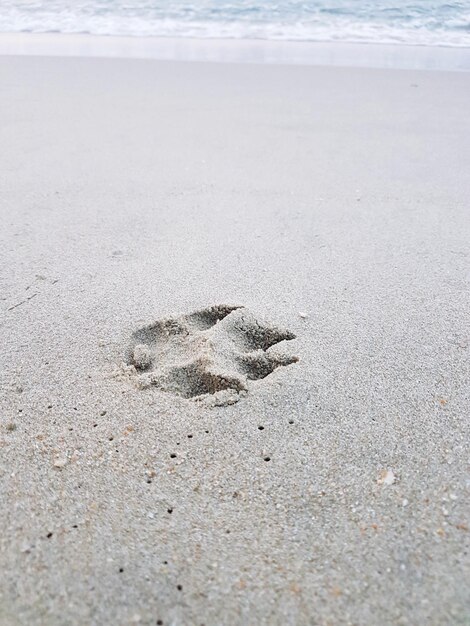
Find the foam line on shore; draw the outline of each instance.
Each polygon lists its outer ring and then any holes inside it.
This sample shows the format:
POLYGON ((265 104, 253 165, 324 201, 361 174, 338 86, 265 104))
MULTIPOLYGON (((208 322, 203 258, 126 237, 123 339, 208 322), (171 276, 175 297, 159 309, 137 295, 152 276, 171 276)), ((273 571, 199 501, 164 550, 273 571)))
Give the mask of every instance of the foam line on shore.
POLYGON ((60 34, 4 33, 0 35, 0 55, 22 55, 131 58, 208 62, 254 63, 386 68, 470 71, 470 48, 462 48, 377 44, 331 43, 252 40, 173 38, 98 36, 85 34, 69 35, 60 34))

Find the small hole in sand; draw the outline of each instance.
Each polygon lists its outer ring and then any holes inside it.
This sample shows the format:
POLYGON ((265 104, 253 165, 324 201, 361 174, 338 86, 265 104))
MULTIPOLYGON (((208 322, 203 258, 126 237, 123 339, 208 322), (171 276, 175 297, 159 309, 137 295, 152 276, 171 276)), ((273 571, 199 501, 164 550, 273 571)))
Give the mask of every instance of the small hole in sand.
POLYGON ((171 453, 170 456, 170 458, 175 458, 177 457, 176 453, 171 453))
POLYGON ((54 535, 52 534, 54 533, 50 532, 47 534, 47 538, 50 538, 54 535))
POLYGON ((180 444, 180 442, 176 442, 176 445, 179 446, 180 444))
POLYGON ((264 461, 268 462, 272 459, 268 456, 265 456, 264 459, 264 461))
POLYGON ((289 420, 289 424, 292 424, 290 425, 294 424, 294 420, 289 420))
POLYGON ((98 426, 98 424, 96 423, 94 424, 93 425, 94 428, 98 426))
POLYGON ((22 413, 23 411, 23 409, 21 408, 17 410, 19 411, 17 412, 22 413))
POLYGON ((168 508, 167 511, 169 514, 172 514, 173 510, 173 508, 168 508))
POLYGON ((205 430, 205 433, 208 434, 209 434, 209 430, 205 430))
POLYGON ((113 441, 114 439, 113 435, 112 437, 111 435, 108 439, 110 440, 108 441, 113 441))
POLYGON ((48 405, 47 408, 50 409, 52 408, 52 405, 48 405))
POLYGON ((182 591, 183 588, 182 585, 178 584, 177 586, 177 590, 180 591, 182 591))
POLYGON ((187 436, 189 439, 193 438, 193 435, 192 434, 188 434, 187 436))
POLYGON ((264 426, 260 425, 258 426, 258 430, 262 431, 263 429, 264 431, 264 426))
POLYGON ((166 561, 163 561, 163 564, 166 565, 168 564, 168 561, 164 560, 166 561))
POLYGON ((123 573, 124 569, 122 567, 120 568, 119 569, 119 573, 123 573))
POLYGON ((146 482, 148 483, 146 484, 151 484, 152 482, 152 481, 149 477, 146 482))
POLYGON ((163 621, 161 620, 157 620, 156 623, 157 626, 163 626, 163 621))
POLYGON ((78 524, 77 526, 76 524, 71 527, 75 529, 78 528, 78 524))

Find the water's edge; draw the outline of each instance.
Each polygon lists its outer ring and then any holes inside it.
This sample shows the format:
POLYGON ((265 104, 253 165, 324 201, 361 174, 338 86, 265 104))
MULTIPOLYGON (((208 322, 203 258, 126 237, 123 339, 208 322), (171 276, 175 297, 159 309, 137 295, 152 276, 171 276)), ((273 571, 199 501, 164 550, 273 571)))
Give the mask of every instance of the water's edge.
POLYGON ((209 62, 258 63, 331 66, 462 71, 470 71, 470 48, 376 44, 274 41, 260 40, 203 39, 187 38, 102 36, 79 34, 68 35, 64 34, 0 33, 0 55, 23 55, 131 58, 209 62))

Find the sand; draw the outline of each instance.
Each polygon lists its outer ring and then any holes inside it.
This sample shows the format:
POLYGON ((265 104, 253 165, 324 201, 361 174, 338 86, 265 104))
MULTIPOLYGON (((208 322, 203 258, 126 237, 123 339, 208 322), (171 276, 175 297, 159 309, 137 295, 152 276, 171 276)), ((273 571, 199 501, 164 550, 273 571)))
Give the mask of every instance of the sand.
POLYGON ((0 624, 5 625, 203 625, 467 624, 470 615, 469 502, 469 234, 470 160, 469 73, 220 64, 101 59, 0 57, 0 264, 1 354, 0 381, 0 624), (215 305, 242 305, 269 327, 287 328, 296 338, 281 343, 299 360, 249 382, 248 391, 233 405, 211 406, 157 387, 137 388, 134 375, 116 376, 137 330, 215 305))

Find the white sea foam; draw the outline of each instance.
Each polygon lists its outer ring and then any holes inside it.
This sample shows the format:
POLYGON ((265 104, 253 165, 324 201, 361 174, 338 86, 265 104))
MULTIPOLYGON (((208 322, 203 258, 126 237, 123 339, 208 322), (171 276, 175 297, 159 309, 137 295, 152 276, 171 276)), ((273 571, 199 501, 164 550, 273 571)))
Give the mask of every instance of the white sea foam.
POLYGON ((140 0, 132 2, 123 0, 77 0, 72 3, 62 0, 49 0, 46 4, 28 0, 1 0, 0 32, 38 32, 87 33, 100 35, 256 39, 329 42, 382 43, 470 47, 470 6, 468 2, 439 2, 431 0, 416 0, 412 3, 405 0, 397 0, 392 4, 367 0, 319 0, 312 2, 297 0, 280 0, 274 3, 263 0, 238 0, 230 2, 222 0, 204 0, 189 2, 178 0, 171 3, 165 0, 140 0))

